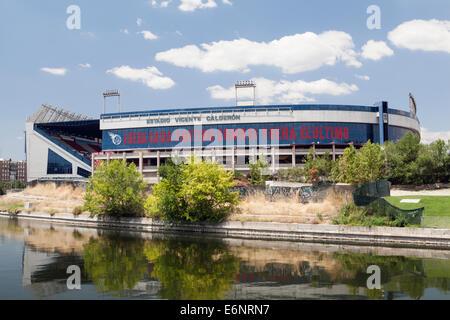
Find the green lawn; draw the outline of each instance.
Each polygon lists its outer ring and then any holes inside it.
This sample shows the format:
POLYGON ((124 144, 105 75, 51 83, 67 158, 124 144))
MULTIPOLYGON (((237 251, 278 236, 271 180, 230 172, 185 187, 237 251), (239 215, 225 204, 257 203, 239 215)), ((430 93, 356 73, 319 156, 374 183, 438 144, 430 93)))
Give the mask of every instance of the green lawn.
POLYGON ((450 217, 450 196, 398 196, 394 197, 385 197, 385 199, 393 205, 402 209, 414 209, 422 207, 425 207, 424 216, 443 216, 450 217), (419 203, 415 204, 409 203, 399 203, 403 199, 422 199, 419 203))

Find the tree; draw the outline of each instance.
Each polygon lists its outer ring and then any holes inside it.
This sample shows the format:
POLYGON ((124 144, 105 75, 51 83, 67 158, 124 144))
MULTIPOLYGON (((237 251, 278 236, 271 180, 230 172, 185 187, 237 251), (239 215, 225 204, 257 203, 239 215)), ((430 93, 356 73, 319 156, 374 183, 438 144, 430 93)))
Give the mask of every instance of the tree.
POLYGON ((144 204, 145 192, 147 185, 143 180, 142 175, 138 172, 134 163, 127 164, 124 160, 114 160, 109 163, 103 162, 90 178, 86 188, 85 200, 83 209, 94 214, 109 216, 142 216, 144 212, 144 204))
POLYGON ((379 144, 373 144, 369 141, 357 152, 353 145, 352 145, 344 150, 344 154, 338 161, 339 172, 332 170, 333 175, 336 176, 339 181, 352 184, 361 184, 377 180, 384 179, 386 176, 386 162, 384 153, 379 144))
POLYGON ((157 185, 153 186, 154 195, 150 195, 145 206, 148 213, 154 217, 158 217, 164 220, 172 222, 215 222, 222 221, 229 214, 233 211, 238 203, 238 193, 230 191, 234 187, 233 172, 228 172, 221 166, 214 162, 198 160, 192 157, 187 164, 176 165, 172 163, 171 166, 164 169, 167 174, 163 178, 157 185))
POLYGON ((269 165, 267 160, 265 156, 263 155, 259 155, 257 160, 256 161, 252 160, 249 164, 250 172, 250 182, 254 185, 264 185, 264 184, 267 179, 268 175, 268 171, 269 165))
POLYGON ((345 149, 343 155, 339 158, 338 163, 339 170, 338 181, 345 183, 354 184, 358 182, 358 177, 357 152, 353 145, 351 145, 345 149))
POLYGON ((379 144, 372 144, 369 140, 360 150, 356 157, 357 167, 357 182, 361 184, 386 178, 385 170, 386 172, 385 157, 384 153, 379 144))
POLYGON ((330 153, 327 151, 321 156, 317 155, 316 151, 311 147, 307 156, 305 160, 304 159, 305 167, 304 165, 305 172, 309 173, 314 167, 318 173, 318 177, 323 177, 327 180, 330 180, 332 177, 333 169, 336 165, 336 162, 332 160, 330 153))

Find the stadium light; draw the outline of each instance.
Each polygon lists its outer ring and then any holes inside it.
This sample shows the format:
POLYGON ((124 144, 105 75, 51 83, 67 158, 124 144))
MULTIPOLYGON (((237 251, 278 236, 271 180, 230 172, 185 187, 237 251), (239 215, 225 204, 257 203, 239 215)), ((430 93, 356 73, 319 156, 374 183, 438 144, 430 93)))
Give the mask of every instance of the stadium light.
POLYGON ((121 105, 120 100, 120 91, 116 89, 112 90, 107 90, 103 92, 104 102, 104 113, 106 113, 106 98, 109 97, 113 97, 117 96, 118 98, 118 111, 120 112, 121 105))
POLYGON ((253 88, 253 105, 255 105, 256 97, 256 84, 254 81, 248 80, 250 81, 237 81, 235 84, 235 88, 236 104, 237 107, 238 103, 238 89, 249 88, 253 88))

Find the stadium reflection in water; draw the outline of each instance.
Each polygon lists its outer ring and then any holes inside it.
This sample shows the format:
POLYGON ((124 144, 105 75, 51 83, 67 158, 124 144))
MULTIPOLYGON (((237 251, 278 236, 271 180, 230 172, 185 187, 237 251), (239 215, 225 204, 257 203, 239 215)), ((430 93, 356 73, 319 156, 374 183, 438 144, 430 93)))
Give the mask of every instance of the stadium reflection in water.
POLYGON ((71 227, 43 222, 11 219, 0 217, 0 299, 162 299, 426 299, 450 299, 450 255, 448 251, 359 247, 290 242, 279 242, 233 239, 219 239, 200 237, 177 237, 159 234, 122 232, 71 227), (67 289, 67 267, 75 264, 81 268, 81 290, 71 290, 67 289), (366 271, 369 265, 378 265, 381 270, 381 289, 367 289, 366 282, 369 276, 366 271))

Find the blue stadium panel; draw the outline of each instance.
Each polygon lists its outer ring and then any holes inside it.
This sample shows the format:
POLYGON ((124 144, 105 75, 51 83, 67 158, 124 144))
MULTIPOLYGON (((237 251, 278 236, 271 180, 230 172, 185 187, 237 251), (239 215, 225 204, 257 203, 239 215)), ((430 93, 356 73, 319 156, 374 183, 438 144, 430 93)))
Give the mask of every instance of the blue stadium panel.
MULTIPOLYGON (((278 129, 279 135, 279 146, 319 144, 328 145, 332 143, 343 145, 351 143, 355 145, 362 145, 368 141, 379 142, 379 126, 374 124, 317 122, 313 123, 306 123, 296 122, 294 123, 266 123, 244 124, 216 124, 203 126, 201 132, 192 126, 172 127, 162 127, 108 130, 103 130, 103 151, 143 149, 161 149, 184 148, 197 146, 208 147, 215 147, 223 145, 250 146, 272 144, 270 131, 271 129, 278 129), (265 134, 260 135, 263 129, 267 130, 265 134)), ((389 140, 396 140, 402 137, 409 130, 407 129, 389 126, 389 140)))
POLYGON ((54 152, 50 149, 48 149, 47 174, 51 175, 56 174, 72 174, 72 166, 71 162, 70 162, 54 152))

